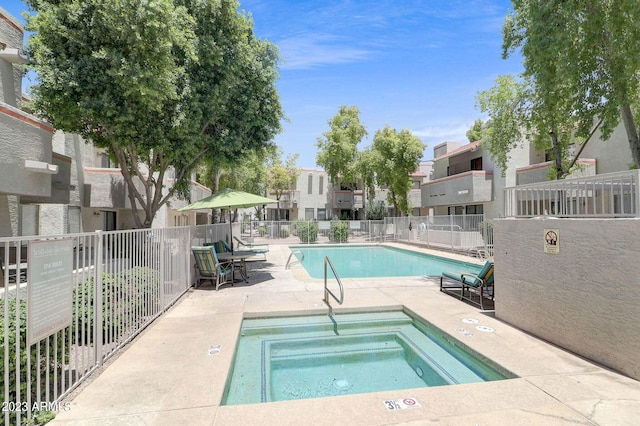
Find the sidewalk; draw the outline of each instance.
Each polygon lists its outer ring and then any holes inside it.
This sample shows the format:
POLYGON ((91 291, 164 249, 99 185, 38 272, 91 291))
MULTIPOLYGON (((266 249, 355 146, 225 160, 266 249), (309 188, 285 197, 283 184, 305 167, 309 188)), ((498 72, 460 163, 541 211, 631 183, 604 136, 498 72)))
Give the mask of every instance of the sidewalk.
POLYGON ((193 289, 166 314, 157 320, 96 378, 80 390, 71 403, 69 411, 59 413, 52 425, 254 425, 337 425, 389 425, 393 424, 484 425, 544 424, 636 425, 640 416, 640 383, 600 367, 519 331, 479 310, 439 291, 437 280, 424 278, 345 279, 345 304, 336 310, 404 306, 520 377, 514 379, 484 383, 427 388, 239 406, 219 406, 243 315, 273 312, 294 312, 325 313, 322 281, 311 279, 299 265, 290 270, 283 269, 290 250, 285 246, 272 245, 266 262, 253 262, 249 267, 249 282, 222 287, 217 293, 209 284, 193 289), (390 412, 381 401, 414 397, 422 407, 390 412), (474 330, 467 319, 478 319, 478 324, 495 330, 491 333, 474 330), (220 353, 209 355, 209 347, 220 344, 220 353))

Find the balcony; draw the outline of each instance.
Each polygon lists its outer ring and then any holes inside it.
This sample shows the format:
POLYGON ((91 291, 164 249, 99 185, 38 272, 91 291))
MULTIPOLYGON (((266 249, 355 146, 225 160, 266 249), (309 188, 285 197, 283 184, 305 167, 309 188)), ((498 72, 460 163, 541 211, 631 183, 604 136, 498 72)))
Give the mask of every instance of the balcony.
POLYGON ((470 204, 488 202, 493 201, 493 172, 481 171, 470 171, 434 180, 422 185, 422 190, 421 194, 422 202, 422 206, 427 207, 450 205, 470 204))
POLYGON ((640 170, 631 170, 627 171, 603 174, 593 176, 572 178, 505 188, 505 217, 529 217, 544 216, 586 218, 592 217, 638 217, 640 213, 640 193, 638 183, 640 179, 640 170))
POLYGON ((338 190, 333 192, 333 203, 332 208, 337 209, 352 209, 355 204, 355 198, 354 191, 348 190, 338 190))
MULTIPOLYGON (((549 181, 549 175, 555 165, 554 161, 546 161, 548 162, 539 163, 516 169, 516 185, 523 185, 541 182, 549 181)), ((596 160, 592 159, 578 159, 576 163, 577 167, 570 175, 571 178, 577 177, 594 176, 596 173, 596 160)))
MULTIPOLYGON (((279 201, 279 209, 293 209, 297 208, 298 204, 299 196, 299 191, 289 191, 282 194, 279 201)), ((269 198, 276 199, 275 194, 269 194, 269 198)), ((276 208, 276 204, 271 204, 269 207, 276 208)))
POLYGON ((0 101, 0 127, 2 131, 0 135, 0 145, 4 147, 0 152, 0 164, 2 164, 2 179, 0 179, 0 193, 39 197, 51 197, 52 176, 58 172, 58 168, 52 161, 52 147, 51 142, 54 129, 48 124, 27 113, 0 101))

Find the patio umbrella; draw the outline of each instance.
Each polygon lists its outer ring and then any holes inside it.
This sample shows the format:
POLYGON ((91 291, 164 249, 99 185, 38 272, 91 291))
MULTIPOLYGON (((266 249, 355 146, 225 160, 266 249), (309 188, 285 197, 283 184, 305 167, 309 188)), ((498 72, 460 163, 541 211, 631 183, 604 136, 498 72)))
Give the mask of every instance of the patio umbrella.
MULTIPOLYGON (((179 209, 181 211, 203 209, 226 208, 230 210, 233 208, 247 208, 271 203, 275 203, 278 201, 257 195, 227 188, 198 201, 179 209)), ((231 247, 233 253, 233 244, 232 225, 230 220, 231 247)))

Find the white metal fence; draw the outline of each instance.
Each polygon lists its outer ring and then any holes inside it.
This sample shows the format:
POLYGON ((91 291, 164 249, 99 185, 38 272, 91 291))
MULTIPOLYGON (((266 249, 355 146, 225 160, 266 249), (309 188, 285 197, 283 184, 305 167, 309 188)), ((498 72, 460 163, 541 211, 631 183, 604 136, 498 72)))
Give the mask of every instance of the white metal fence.
POLYGON ((3 416, 5 424, 21 424, 41 410, 55 411, 61 399, 107 359, 139 333, 183 294, 188 289, 192 270, 189 256, 192 234, 192 227, 88 233, 48 237, 0 238, 0 255, 2 266, 0 270, 0 363, 2 370, 0 377, 0 390, 3 394, 3 416), (66 290, 71 296, 63 310, 69 308, 71 323, 52 331, 48 336, 34 343, 29 335, 35 322, 47 322, 49 318, 39 318, 38 309, 47 309, 46 303, 53 305, 66 290), (44 264, 37 265, 38 252, 33 250, 43 247, 43 242, 55 249, 57 241, 72 247, 72 259, 56 256, 55 250, 50 250, 44 264), (54 270, 66 261, 71 262, 71 284, 64 278, 58 283, 47 277, 47 268, 54 270), (44 307, 34 302, 38 293, 46 295, 48 291, 53 291, 45 301, 44 307), (46 287, 51 284, 61 286, 53 289, 46 287))
POLYGON ((505 217, 524 217, 545 216, 568 217, 637 217, 640 212, 640 196, 638 182, 640 178, 640 170, 629 170, 629 171, 610 173, 584 177, 550 181, 505 188, 505 217))
POLYGON ((259 221, 234 225, 234 234, 249 242, 267 242, 275 244, 317 244, 383 242, 396 241, 425 245, 430 247, 486 256, 492 254, 493 235, 491 222, 486 220, 483 215, 448 215, 444 216, 434 216, 387 218, 377 221, 370 220, 355 221, 351 220, 319 221, 259 221))
MULTIPOLYGON (((56 411, 62 398, 66 395, 175 302, 192 285, 193 263, 190 247, 220 240, 231 242, 229 223, 199 226, 11 238, 0 238, 0 387, 5 405, 2 414, 5 424, 21 424, 43 409, 56 411), (50 308, 62 300, 62 310, 69 309, 69 321, 35 341, 30 334, 34 321, 46 322, 50 318, 38 318, 37 294, 45 294, 50 291, 44 303, 50 308), (69 275, 47 274, 47 268, 54 270, 67 261, 69 275), (38 260, 41 253, 34 250, 44 247, 52 248, 45 263, 38 260), (60 256, 54 251, 59 242, 69 250, 60 256)), ((273 222, 233 223, 233 235, 241 239, 281 244, 346 243, 400 241, 488 255, 492 240, 491 228, 482 216, 464 216, 389 218, 382 221, 273 222)))

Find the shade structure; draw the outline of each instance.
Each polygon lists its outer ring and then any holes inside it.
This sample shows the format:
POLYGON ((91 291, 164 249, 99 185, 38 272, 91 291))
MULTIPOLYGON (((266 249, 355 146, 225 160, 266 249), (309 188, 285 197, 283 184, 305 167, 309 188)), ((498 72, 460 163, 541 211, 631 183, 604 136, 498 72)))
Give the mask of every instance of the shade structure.
MULTIPOLYGON (((181 211, 204 209, 224 208, 228 209, 237 208, 247 208, 266 204, 275 203, 278 201, 261 196, 241 191, 226 188, 198 201, 179 209, 181 211)), ((231 245, 233 252, 233 238, 231 225, 230 221, 231 245)))

